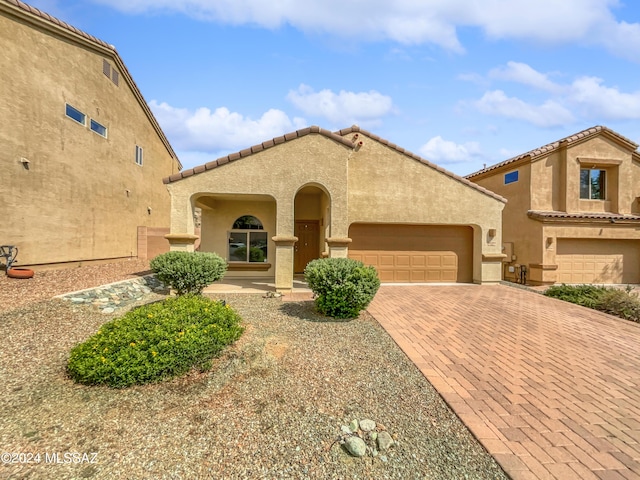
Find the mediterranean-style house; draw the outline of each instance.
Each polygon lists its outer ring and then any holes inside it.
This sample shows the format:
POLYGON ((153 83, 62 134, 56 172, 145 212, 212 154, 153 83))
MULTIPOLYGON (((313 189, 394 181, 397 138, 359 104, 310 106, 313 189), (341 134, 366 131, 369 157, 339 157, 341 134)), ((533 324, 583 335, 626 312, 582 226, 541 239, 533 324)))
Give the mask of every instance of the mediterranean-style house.
POLYGON ((355 126, 336 132, 310 127, 284 135, 197 167, 174 174, 164 179, 170 192, 172 204, 170 243, 172 250, 192 251, 194 240, 194 209, 201 208, 201 251, 216 252, 228 261, 228 277, 275 277, 276 290, 286 292, 292 288, 294 274, 302 273, 309 260, 325 257, 351 257, 376 267, 383 282, 497 282, 501 280, 502 252, 501 214, 505 204, 504 198, 447 171, 377 136, 355 126))
POLYGON ((640 282, 640 156, 637 144, 621 135, 603 126, 596 126, 512 158, 469 175, 466 178, 508 199, 508 203, 503 211, 504 273, 506 279, 518 279, 524 273, 531 284, 578 283, 619 284, 640 282))
POLYGON ((137 228, 169 227, 170 198, 162 179, 181 170, 180 162, 115 48, 102 41, 18 0, 0 0, 0 119, 0 161, 3 181, 0 190, 0 245, 16 245, 19 249, 18 261, 19 265, 37 266, 137 256, 137 228))

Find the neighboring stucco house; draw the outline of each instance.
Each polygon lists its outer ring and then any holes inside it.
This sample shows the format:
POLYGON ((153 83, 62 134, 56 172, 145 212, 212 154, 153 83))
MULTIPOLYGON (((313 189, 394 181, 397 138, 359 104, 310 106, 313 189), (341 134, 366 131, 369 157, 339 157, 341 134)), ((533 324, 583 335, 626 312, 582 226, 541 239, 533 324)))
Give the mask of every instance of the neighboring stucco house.
POLYGON ((161 179, 181 170, 179 161, 115 48, 98 39, 17 0, 0 0, 0 163, 2 174, 0 193, 0 243, 19 246, 18 265, 39 265, 132 257, 137 255, 137 226, 168 227, 170 216, 170 197, 161 179))
POLYGON ((197 206, 202 209, 200 251, 216 252, 228 261, 228 276, 275 277, 277 291, 292 289, 293 274, 302 273, 309 260, 324 257, 351 257, 376 267, 383 282, 496 282, 500 280, 502 255, 501 216, 505 202, 503 198, 445 170, 387 141, 354 126, 334 133, 315 126, 299 130, 164 179, 172 198, 171 233, 168 237, 174 250, 192 250, 194 239, 193 211, 197 206))
POLYGON ((523 264, 527 270, 527 279, 531 284, 576 283, 594 283, 605 284, 640 283, 640 155, 634 142, 603 126, 596 126, 515 157, 467 176, 466 178, 508 199, 503 215, 503 239, 505 247, 504 277, 513 280, 523 264))

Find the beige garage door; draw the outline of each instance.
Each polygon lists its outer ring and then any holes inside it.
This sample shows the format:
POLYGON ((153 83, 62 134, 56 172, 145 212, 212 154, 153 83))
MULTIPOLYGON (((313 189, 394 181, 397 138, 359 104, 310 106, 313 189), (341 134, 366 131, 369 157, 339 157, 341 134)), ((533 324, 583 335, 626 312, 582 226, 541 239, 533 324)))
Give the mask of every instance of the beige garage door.
POLYGON ((631 240, 600 240, 578 239, 558 239, 557 246, 558 281, 562 283, 590 283, 611 284, 640 283, 640 242, 631 240))
POLYGON ((473 231, 471 227, 457 226, 435 226, 384 224, 352 224, 349 230, 349 237, 353 240, 349 247, 349 257, 375 267, 382 282, 389 283, 397 283, 412 282, 416 283, 455 282, 467 283, 472 282, 473 272, 473 231))

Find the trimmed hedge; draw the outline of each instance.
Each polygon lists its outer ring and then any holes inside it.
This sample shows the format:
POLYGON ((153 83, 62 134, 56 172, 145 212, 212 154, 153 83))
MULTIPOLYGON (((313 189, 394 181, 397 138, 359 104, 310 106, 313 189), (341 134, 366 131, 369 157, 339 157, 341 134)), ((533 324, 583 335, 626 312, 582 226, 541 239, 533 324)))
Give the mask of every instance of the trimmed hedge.
POLYGON ((317 310, 321 313, 334 318, 356 318, 360 312, 367 307, 374 297, 381 284, 374 267, 365 265, 361 262, 352 259, 342 258, 315 259, 307 264, 304 272, 305 280, 316 298, 315 303, 317 310))
POLYGON ((223 277, 227 267, 226 261, 215 253, 201 252, 186 252, 172 251, 156 256, 150 263, 150 268, 155 272, 158 279, 175 290, 178 295, 183 295, 189 293, 200 294, 205 287, 223 277))
POLYGON ((195 367, 205 370, 209 368, 211 359, 221 352, 223 348, 238 339, 244 330, 240 325, 240 316, 227 305, 196 295, 185 295, 166 299, 160 303, 149 304, 130 311, 123 316, 103 325, 95 335, 71 350, 67 368, 68 375, 76 382, 89 385, 105 385, 116 388, 155 382, 181 375, 195 367))

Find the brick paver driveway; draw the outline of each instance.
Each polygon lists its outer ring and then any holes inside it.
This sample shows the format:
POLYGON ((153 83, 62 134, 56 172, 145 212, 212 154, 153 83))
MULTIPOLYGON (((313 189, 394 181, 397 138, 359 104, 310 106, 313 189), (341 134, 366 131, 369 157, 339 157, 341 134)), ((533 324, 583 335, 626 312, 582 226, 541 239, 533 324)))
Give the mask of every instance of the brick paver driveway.
POLYGON ((640 479, 640 325, 530 292, 502 285, 490 286, 465 285, 461 286, 382 286, 368 310, 385 328, 503 468, 513 479, 640 479))

